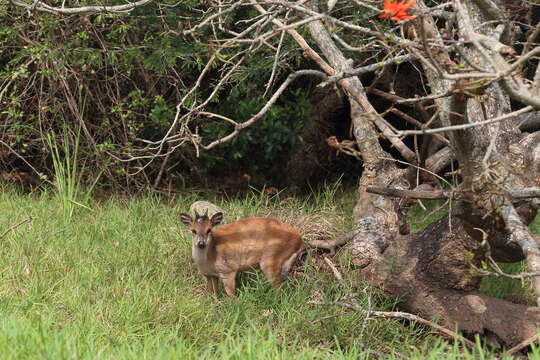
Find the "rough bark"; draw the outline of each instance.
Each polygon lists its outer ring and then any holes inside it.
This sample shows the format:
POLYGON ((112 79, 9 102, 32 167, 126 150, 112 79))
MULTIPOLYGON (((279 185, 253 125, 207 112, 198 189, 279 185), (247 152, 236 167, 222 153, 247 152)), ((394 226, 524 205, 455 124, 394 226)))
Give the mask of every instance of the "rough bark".
MULTIPOLYGON (((374 256, 378 250, 386 247, 393 237, 400 233, 407 233, 408 229, 404 218, 405 208, 398 205, 403 202, 399 199, 385 198, 381 196, 368 193, 367 188, 376 184, 382 184, 396 188, 407 188, 408 184, 404 176, 406 170, 398 169, 395 163, 389 160, 390 156, 382 148, 378 140, 378 135, 374 125, 379 116, 368 100, 364 87, 357 76, 347 80, 347 93, 350 99, 351 109, 351 119, 353 127, 353 133, 361 152, 364 166, 358 190, 358 201, 353 213, 357 217, 358 230, 352 240, 350 250, 354 254, 360 251, 366 251, 365 246, 374 246, 369 250, 374 256)), ((346 59, 330 37, 322 21, 313 21, 308 25, 311 35, 332 67, 339 71, 345 71, 352 69, 352 61, 346 59)))
MULTIPOLYGON (((481 228, 489 234, 488 240, 495 258, 510 261, 522 259, 526 255, 520 242, 527 237, 523 224, 531 221, 536 213, 535 201, 512 202, 506 193, 501 197, 510 202, 507 219, 498 215, 502 203, 494 204, 492 196, 502 191, 497 182, 503 175, 507 185, 517 188, 537 186, 539 180, 532 176, 539 163, 537 138, 533 136, 523 137, 512 120, 485 127, 449 132, 450 147, 443 150, 427 162, 428 167, 437 171, 447 164, 451 154, 459 162, 462 179, 459 189, 465 193, 464 200, 456 205, 451 216, 435 222, 422 232, 409 235, 405 215, 410 204, 409 200, 368 193, 367 187, 412 189, 411 182, 406 180, 407 170, 398 169, 391 161, 383 160, 388 157, 373 141, 374 150, 364 152, 368 141, 373 139, 372 128, 366 126, 367 121, 378 116, 364 103, 356 100, 366 96, 358 79, 352 78, 354 94, 349 89, 355 137, 362 151, 364 170, 359 182, 358 201, 354 211, 357 222, 357 229, 350 243, 350 250, 355 264, 363 269, 362 273, 369 283, 400 299, 400 308, 438 321, 447 328, 456 328, 466 333, 485 334, 495 337, 500 344, 512 346, 534 335, 540 323, 540 310, 487 296, 478 291, 480 278, 471 265, 478 265, 486 253, 486 247, 482 245, 482 233, 474 228, 481 228), (512 209, 519 209, 520 219, 516 217, 512 209), (512 234, 517 228, 520 232, 517 236, 512 234)), ((485 93, 471 97, 460 93, 434 100, 440 112, 441 122, 444 126, 479 122, 511 111, 509 98, 497 84, 493 84, 485 93)), ((430 57, 439 64, 450 68, 456 65, 445 51, 442 40, 434 21, 425 15, 423 22, 418 21, 417 33, 431 39, 433 46, 427 49, 430 57)), ((331 65, 340 71, 350 65, 326 34, 322 23, 315 21, 310 24, 311 35, 331 65)), ((435 93, 447 93, 460 84, 443 79, 434 68, 424 67, 431 90, 435 93)), ((471 9, 478 24, 484 21, 478 9, 471 9)), ((478 54, 471 53, 469 57, 481 60, 478 54)))
POLYGON ((429 319, 437 319, 441 325, 451 329, 458 329, 469 334, 494 334, 500 344, 512 346, 535 334, 540 321, 540 308, 516 304, 488 296, 477 291, 479 280, 468 263, 478 263, 485 251, 479 242, 469 237, 464 229, 462 220, 456 217, 450 218, 446 216, 416 234, 396 237, 388 247, 374 255, 372 251, 367 251, 356 254, 355 263, 364 268, 363 273, 368 281, 387 293, 400 299, 400 308, 429 319))

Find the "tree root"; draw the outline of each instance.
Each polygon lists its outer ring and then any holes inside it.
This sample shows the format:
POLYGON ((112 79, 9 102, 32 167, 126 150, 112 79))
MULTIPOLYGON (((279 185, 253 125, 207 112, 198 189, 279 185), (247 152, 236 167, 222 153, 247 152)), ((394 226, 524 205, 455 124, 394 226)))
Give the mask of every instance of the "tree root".
POLYGON ((330 255, 335 255, 336 247, 341 246, 345 244, 354 238, 357 234, 359 230, 354 230, 343 234, 333 239, 329 240, 312 240, 309 245, 313 247, 318 248, 326 249, 330 251, 330 255))

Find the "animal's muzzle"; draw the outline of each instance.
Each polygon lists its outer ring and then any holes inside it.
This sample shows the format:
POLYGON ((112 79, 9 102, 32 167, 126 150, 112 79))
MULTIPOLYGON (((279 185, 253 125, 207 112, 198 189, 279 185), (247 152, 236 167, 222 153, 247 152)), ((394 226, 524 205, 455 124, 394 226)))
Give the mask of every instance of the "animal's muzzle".
POLYGON ((206 243, 203 241, 198 241, 197 243, 197 247, 201 249, 205 248, 206 247, 206 243))

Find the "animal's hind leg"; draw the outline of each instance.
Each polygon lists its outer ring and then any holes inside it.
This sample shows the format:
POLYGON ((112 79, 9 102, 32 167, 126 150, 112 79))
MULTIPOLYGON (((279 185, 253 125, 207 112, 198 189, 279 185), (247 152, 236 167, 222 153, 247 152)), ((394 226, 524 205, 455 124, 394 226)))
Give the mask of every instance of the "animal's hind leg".
POLYGON ((277 286, 282 282, 281 275, 281 263, 277 261, 266 260, 262 260, 260 265, 263 272, 269 281, 271 282, 272 286, 277 286))
POLYGON ((293 265, 296 260, 298 256, 303 250, 303 248, 300 248, 300 249, 293 253, 289 258, 284 261, 282 266, 280 270, 280 276, 282 281, 284 281, 288 274, 292 265, 293 265))

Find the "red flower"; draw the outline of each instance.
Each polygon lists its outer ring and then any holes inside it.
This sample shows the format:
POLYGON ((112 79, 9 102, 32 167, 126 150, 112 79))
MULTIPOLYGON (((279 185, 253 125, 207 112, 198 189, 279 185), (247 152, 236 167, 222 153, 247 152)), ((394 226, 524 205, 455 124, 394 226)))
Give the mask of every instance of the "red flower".
POLYGON ((407 2, 404 0, 401 1, 397 0, 385 0, 383 5, 384 13, 377 16, 380 18, 389 18, 396 21, 406 20, 410 19, 414 19, 415 17, 408 14, 407 11, 413 4, 415 4, 416 0, 411 0, 407 2))

